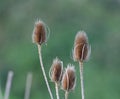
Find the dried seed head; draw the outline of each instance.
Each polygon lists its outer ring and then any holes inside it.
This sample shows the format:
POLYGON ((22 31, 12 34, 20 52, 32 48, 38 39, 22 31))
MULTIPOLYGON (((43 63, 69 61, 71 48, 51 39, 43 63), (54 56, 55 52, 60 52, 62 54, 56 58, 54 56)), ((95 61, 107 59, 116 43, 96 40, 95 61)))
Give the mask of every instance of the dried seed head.
POLYGON ((88 43, 88 38, 85 32, 83 31, 79 31, 76 35, 74 45, 81 44, 79 43, 84 43, 84 44, 88 43))
POLYGON ((35 22, 35 25, 32 37, 34 43, 40 44, 40 45, 45 42, 46 42, 46 28, 44 22, 43 23, 40 19, 39 21, 35 22))
POLYGON ((70 64, 68 64, 67 69, 66 67, 65 71, 63 75, 62 82, 62 89, 66 91, 69 91, 74 90, 76 83, 76 79, 74 66, 73 66, 70 64))
POLYGON ((63 70, 63 62, 57 58, 53 60, 53 63, 50 69, 49 74, 50 77, 53 82, 59 83, 61 81, 63 70))
POLYGON ((83 61, 88 59, 88 57, 90 54, 90 47, 88 42, 88 38, 85 32, 83 31, 79 31, 76 36, 75 38, 74 45, 73 57, 75 61, 79 61, 83 62, 83 61))

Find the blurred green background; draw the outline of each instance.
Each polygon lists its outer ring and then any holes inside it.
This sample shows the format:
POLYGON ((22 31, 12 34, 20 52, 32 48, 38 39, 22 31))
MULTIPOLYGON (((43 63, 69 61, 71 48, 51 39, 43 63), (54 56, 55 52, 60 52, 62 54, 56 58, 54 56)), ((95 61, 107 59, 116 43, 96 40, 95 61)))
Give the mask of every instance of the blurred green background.
MULTIPOLYGON (((43 78, 42 72, 39 63, 38 54, 36 45, 32 43, 32 38, 31 40, 32 32, 34 27, 34 23, 37 19, 41 19, 49 26, 50 30, 50 36, 47 42, 47 45, 42 46, 43 61, 47 75, 48 76, 49 69, 52 63, 53 59, 57 56, 64 62, 64 66, 65 68, 69 62, 75 65, 77 77, 77 81, 75 90, 69 94, 69 99, 81 99, 79 73, 79 69, 78 64, 72 60, 72 52, 75 34, 80 30, 84 30, 87 33, 92 49, 90 60, 84 64, 84 75, 85 91, 85 95, 86 99, 120 99, 120 54, 120 44, 119 46, 120 40, 120 0, 0 0, 0 83, 3 95, 4 94, 7 76, 9 70, 14 70, 14 76, 11 90, 10 95, 10 99, 23 99, 25 90, 26 77, 29 71, 33 73, 33 81, 31 91, 30 99, 50 99, 45 82, 43 78)), ((49 78, 50 85, 55 96, 54 84, 50 82, 49 78)), ((64 99, 64 91, 60 90, 61 99, 64 99)))

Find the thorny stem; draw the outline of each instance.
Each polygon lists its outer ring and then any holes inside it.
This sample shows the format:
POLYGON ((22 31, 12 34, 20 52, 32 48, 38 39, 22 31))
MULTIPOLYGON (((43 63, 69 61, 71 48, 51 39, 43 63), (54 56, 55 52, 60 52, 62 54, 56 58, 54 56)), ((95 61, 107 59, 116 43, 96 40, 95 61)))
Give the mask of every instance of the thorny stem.
POLYGON ((48 89, 48 91, 50 95, 51 99, 53 99, 53 96, 49 85, 45 71, 42 60, 41 49, 41 47, 38 43, 38 48, 39 58, 41 66, 41 67, 45 81, 48 89))
POLYGON ((9 71, 7 80, 6 85, 5 94, 4 99, 9 99, 9 96, 11 87, 13 75, 14 74, 13 71, 9 71))
POLYGON ((28 73, 27 77, 26 82, 25 94, 24 99, 29 99, 30 95, 30 91, 32 83, 32 73, 28 73))
POLYGON ((58 85, 58 83, 55 83, 56 95, 57 99, 61 99, 59 97, 58 85))
POLYGON ((81 91, 82 99, 84 99, 84 87, 83 74, 83 63, 81 62, 79 62, 80 70, 80 74, 81 86, 81 91))
POLYGON ((66 91, 65 94, 65 99, 68 99, 68 93, 70 92, 66 91))

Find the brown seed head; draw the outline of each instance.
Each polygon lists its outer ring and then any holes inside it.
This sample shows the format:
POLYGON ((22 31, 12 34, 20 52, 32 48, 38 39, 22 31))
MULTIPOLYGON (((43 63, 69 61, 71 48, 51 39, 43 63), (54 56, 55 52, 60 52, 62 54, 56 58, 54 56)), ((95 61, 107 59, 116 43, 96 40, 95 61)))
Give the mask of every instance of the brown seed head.
POLYGON ((46 42, 46 30, 45 25, 42 21, 38 20, 40 21, 35 22, 35 25, 32 37, 34 43, 40 44, 40 45, 45 42, 46 42))
POLYGON ((85 44, 88 43, 88 38, 85 32, 83 31, 79 31, 76 35, 74 45, 81 44, 81 43, 85 44))
POLYGON ((53 63, 50 69, 49 74, 50 77, 53 82, 59 83, 61 81, 63 70, 63 62, 57 58, 53 60, 53 63))
POLYGON ((63 75, 62 82, 62 86, 63 90, 68 91, 74 90, 76 82, 76 79, 74 66, 73 66, 70 64, 69 64, 66 69, 63 75))
POLYGON ((81 61, 82 62, 87 59, 90 53, 90 48, 88 42, 88 38, 85 32, 83 31, 79 31, 76 36, 75 38, 74 45, 73 57, 75 61, 81 61))

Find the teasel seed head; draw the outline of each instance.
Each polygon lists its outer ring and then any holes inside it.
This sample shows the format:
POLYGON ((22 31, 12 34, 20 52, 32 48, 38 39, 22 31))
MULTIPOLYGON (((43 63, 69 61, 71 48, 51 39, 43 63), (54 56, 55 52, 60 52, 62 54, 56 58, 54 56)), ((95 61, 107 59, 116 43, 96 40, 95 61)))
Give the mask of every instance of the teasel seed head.
POLYGON ((70 64, 68 64, 67 68, 66 68, 62 78, 62 89, 68 92, 72 90, 74 90, 76 83, 76 78, 74 66, 70 64))
POLYGON ((88 41, 88 38, 85 32, 83 31, 79 31, 76 35, 74 43, 74 48, 73 55, 74 61, 78 61, 82 62, 88 59, 90 55, 91 51, 91 48, 88 41))
POLYGON ((35 24, 32 37, 34 43, 42 45, 41 44, 45 42, 46 42, 46 28, 44 22, 40 20, 39 20, 35 22, 35 24))
POLYGON ((62 79, 63 69, 63 63, 60 59, 56 58, 53 60, 53 61, 52 65, 50 69, 49 74, 51 81, 56 83, 60 83, 61 79, 62 79))

